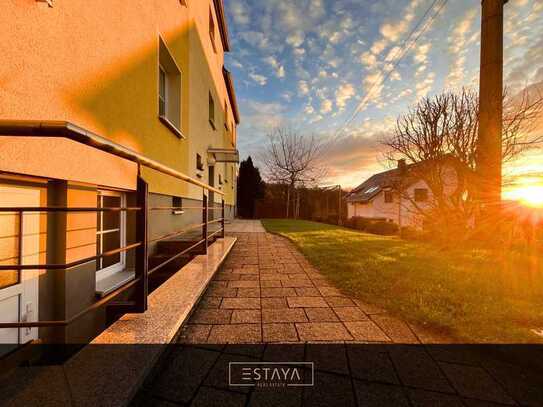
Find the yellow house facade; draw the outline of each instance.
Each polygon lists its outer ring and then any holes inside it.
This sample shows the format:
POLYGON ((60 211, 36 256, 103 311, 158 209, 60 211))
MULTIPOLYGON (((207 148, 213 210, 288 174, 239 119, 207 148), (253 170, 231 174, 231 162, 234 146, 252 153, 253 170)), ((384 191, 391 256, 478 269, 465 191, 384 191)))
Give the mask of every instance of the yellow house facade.
MULTIPOLYGON (((223 0, 30 0, 6 2, 1 12, 0 121, 14 132, 0 136, 0 206, 127 207, 135 205, 138 175, 148 184, 149 206, 173 210, 150 212, 148 232, 150 240, 201 220, 201 211, 190 211, 202 205, 202 188, 92 147, 60 137, 71 129, 96 135, 215 188, 223 194, 209 192, 210 205, 220 207, 224 199, 225 218, 235 215, 237 166, 236 129, 240 119, 231 75, 224 65, 224 54, 230 50, 223 0), (59 137, 22 137, 18 128, 30 125, 40 129, 58 129, 59 137)), ((68 213, 62 219, 63 227, 51 226, 54 215, 41 213, 28 214, 4 213, 0 222, 0 265, 31 263, 68 263, 130 244, 135 232, 133 214, 126 212, 114 214, 68 213)), ((131 275, 119 276, 134 267, 134 256, 130 252, 117 254, 111 259, 100 259, 48 277, 42 271, 6 272, 0 278, 0 321, 67 319, 129 279, 131 275), (40 282, 23 284, 26 278, 40 282)), ((62 341, 87 341, 114 317, 102 309, 60 332, 62 341)), ((55 338, 58 330, 34 328, 24 331, 0 329, 0 343, 40 338, 55 338)), ((158 249, 150 243, 149 255, 158 249)))

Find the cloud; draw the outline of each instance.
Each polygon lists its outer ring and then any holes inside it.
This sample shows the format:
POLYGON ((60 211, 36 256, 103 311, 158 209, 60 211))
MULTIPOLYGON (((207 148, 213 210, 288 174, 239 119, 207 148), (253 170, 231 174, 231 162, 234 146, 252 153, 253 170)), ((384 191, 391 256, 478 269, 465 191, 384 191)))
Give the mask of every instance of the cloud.
POLYGON ((330 100, 327 99, 322 101, 320 111, 323 115, 332 111, 333 104, 331 100, 330 100))
POLYGON ((342 84, 337 90, 335 94, 336 100, 336 106, 342 110, 345 106, 347 101, 352 98, 355 94, 355 90, 353 86, 351 84, 347 83, 346 84, 342 84))
POLYGON ((297 31, 287 36, 286 42, 293 47, 296 48, 300 47, 303 44, 305 37, 304 33, 301 31, 297 31))
POLYGON ((310 105, 307 105, 304 109, 304 113, 308 114, 309 115, 313 114, 315 111, 312 105, 308 104, 310 105))
POLYGON ((360 62, 365 66, 368 68, 372 68, 376 66, 377 60, 376 56, 372 53, 368 51, 365 51, 360 57, 360 62))
POLYGON ((229 9, 233 17, 234 21, 236 25, 241 25, 241 26, 249 24, 249 14, 246 7, 244 3, 238 0, 239 1, 232 2, 229 9))
POLYGON ((466 77, 465 73, 466 53, 468 46, 472 42, 470 33, 473 29, 477 14, 477 8, 472 8, 465 13, 457 23, 452 33, 449 38, 449 53, 451 60, 447 77, 445 79, 445 86, 449 88, 454 88, 464 85, 463 81, 466 77))
POLYGON ((309 87, 307 81, 303 80, 302 80, 298 82, 298 91, 300 95, 307 95, 309 92, 309 87))
POLYGON ((285 71, 283 66, 279 66, 279 67, 276 72, 276 74, 278 78, 282 78, 285 77, 285 71))
POLYGON ((253 73, 249 73, 249 77, 254 81, 260 85, 263 86, 267 84, 267 77, 264 76, 259 74, 253 73))
POLYGON ((274 68, 275 73, 278 78, 283 78, 285 75, 285 71, 284 66, 280 64, 274 56, 269 56, 262 59, 273 68, 274 68))

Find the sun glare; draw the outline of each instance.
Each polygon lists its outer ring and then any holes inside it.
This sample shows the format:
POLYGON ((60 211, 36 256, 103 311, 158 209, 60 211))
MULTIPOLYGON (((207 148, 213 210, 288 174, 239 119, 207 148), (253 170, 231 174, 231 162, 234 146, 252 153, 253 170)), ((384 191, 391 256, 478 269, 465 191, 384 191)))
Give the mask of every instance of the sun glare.
POLYGON ((524 186, 519 186, 510 191, 510 197, 515 200, 519 201, 524 204, 528 206, 537 207, 543 207, 543 185, 526 185, 524 186))

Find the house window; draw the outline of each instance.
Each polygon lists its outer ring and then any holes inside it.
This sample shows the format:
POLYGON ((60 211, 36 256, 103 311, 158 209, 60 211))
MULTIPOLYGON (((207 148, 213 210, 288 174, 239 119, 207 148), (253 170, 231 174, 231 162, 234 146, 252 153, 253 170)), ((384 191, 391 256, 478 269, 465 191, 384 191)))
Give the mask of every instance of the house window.
POLYGON ((215 130, 215 107, 214 100, 210 91, 209 96, 209 122, 214 130, 215 130))
POLYGON ((197 153, 196 156, 196 166, 197 170, 202 171, 203 171, 204 167, 204 162, 203 164, 202 156, 201 155, 197 153))
POLYGON ((228 105, 226 101, 225 100, 224 106, 224 110, 225 114, 224 119, 224 126, 227 131, 229 130, 228 125, 228 105))
POLYGON ((222 174, 218 174, 218 180, 220 186, 221 184, 222 186, 223 182, 222 174))
POLYGON ((176 215, 181 214, 185 213, 184 212, 182 208, 182 198, 177 196, 172 196, 172 213, 176 215))
POLYGON ((417 202, 426 202, 428 199, 428 190, 424 188, 418 188, 414 190, 414 200, 417 202))
MULTIPOLYGON (((97 211, 97 218, 96 247, 96 252, 98 256, 113 250, 126 246, 126 212, 118 211, 97 211)), ((97 278, 100 279, 108 276, 125 268, 126 260, 126 253, 123 252, 112 255, 99 258, 96 262, 97 278)), ((119 192, 102 190, 97 194, 97 208, 101 209, 108 208, 119 208, 125 206, 125 195, 119 192)))
POLYGON ((384 199, 385 203, 393 203, 393 192, 391 191, 385 191, 384 194, 384 199))
POLYGON ((217 51, 215 43, 215 24, 212 11, 210 7, 209 14, 209 33, 211 42, 214 52, 218 52, 217 51))
POLYGON ((159 119, 173 132, 180 137, 184 137, 180 131, 181 125, 181 72, 163 40, 160 37, 159 44, 159 56, 158 101, 159 119))

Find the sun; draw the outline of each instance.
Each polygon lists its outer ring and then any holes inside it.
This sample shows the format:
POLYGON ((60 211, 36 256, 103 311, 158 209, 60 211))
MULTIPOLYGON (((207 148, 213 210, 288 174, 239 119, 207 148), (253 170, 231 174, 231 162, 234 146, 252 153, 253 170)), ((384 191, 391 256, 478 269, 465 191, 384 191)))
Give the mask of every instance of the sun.
POLYGON ((533 207, 543 207, 543 185, 523 185, 512 189, 509 194, 512 199, 519 201, 525 205, 533 207))

